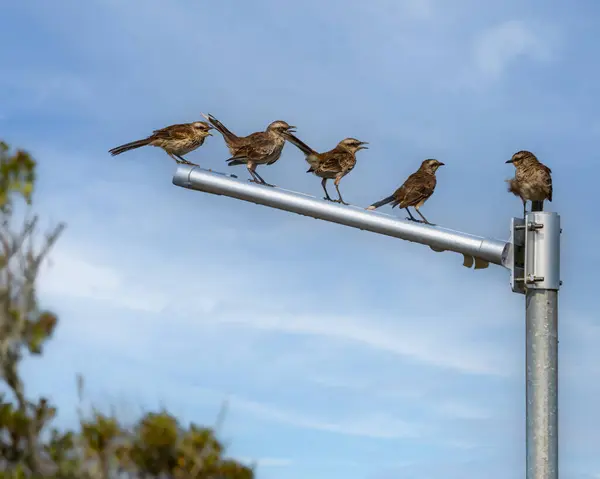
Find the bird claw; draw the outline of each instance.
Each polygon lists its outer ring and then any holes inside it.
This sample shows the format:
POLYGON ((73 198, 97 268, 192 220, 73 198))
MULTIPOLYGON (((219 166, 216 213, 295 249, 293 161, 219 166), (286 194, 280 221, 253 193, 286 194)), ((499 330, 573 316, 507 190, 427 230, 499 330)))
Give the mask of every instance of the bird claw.
POLYGON ((176 162, 179 164, 184 164, 192 166, 200 166, 198 165, 193 163, 186 160, 180 160, 176 162))
POLYGON ((346 205, 349 205, 349 203, 347 203, 343 200, 341 199, 337 199, 335 200, 331 200, 334 202, 346 205))
POLYGON ((261 181, 254 179, 250 179, 247 181, 252 182, 253 182, 260 185, 271 187, 276 187, 276 185, 270 184, 263 181, 261 181))

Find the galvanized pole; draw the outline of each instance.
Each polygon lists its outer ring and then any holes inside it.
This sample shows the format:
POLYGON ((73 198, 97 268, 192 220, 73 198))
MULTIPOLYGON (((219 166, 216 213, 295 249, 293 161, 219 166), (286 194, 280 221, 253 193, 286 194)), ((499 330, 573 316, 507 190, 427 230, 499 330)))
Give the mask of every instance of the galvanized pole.
POLYGON ((558 303, 558 291, 560 287, 560 218, 558 214, 547 212, 533 212, 527 214, 524 227, 525 237, 524 278, 526 297, 526 479, 558 479, 558 303))
POLYGON ((264 187, 233 179, 228 175, 180 164, 173 178, 173 183, 177 186, 234 198, 327 221, 427 245, 435 251, 453 251, 464 255, 464 266, 471 267, 475 259, 475 269, 485 267, 490 263, 502 266, 510 270, 512 291, 526 296, 526 479, 558 479, 558 417, 557 304, 560 285, 560 216, 555 213, 536 211, 527 214, 525 218, 511 218, 511 238, 509 242, 477 236, 444 228, 400 220, 392 216, 351 206, 344 206, 316 199, 310 196, 277 188, 264 187))

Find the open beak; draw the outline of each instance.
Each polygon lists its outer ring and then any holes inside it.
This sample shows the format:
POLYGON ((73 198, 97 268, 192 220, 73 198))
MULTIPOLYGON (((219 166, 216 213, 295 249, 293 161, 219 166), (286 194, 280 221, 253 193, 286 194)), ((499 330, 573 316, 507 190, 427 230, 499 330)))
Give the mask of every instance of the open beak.
POLYGON ((366 146, 363 145, 367 145, 370 143, 366 142, 361 142, 359 147, 358 150, 366 149, 370 149, 366 146))
POLYGON ((515 162, 513 161, 515 160, 511 159, 509 161, 508 159, 505 163, 507 164, 515 162))
POLYGON ((290 126, 286 129, 285 133, 295 133, 296 131, 296 126, 290 126))

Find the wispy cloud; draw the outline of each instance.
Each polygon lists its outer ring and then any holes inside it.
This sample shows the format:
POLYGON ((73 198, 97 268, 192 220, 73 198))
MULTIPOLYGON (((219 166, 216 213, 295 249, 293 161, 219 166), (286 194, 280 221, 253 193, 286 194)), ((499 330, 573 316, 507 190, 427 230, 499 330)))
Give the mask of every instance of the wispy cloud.
POLYGON ((511 69, 516 72, 520 70, 520 61, 532 61, 546 63, 552 59, 554 38, 548 36, 548 29, 542 26, 520 20, 510 20, 491 27, 478 34, 474 40, 474 52, 476 65, 480 73, 488 79, 497 80, 511 69))
POLYGON ((67 254, 60 250, 51 255, 52 263, 47 263, 40 277, 42 286, 39 292, 43 294, 73 297, 83 299, 107 302, 116 307, 149 312, 159 312, 169 303, 169 299, 159 291, 149 291, 136 278, 128 282, 118 270, 101 264, 96 264, 92 261, 85 260, 73 253, 67 254))
MULTIPOLYGON (((254 295, 250 294, 245 298, 237 293, 235 302, 223 309, 228 294, 217 285, 230 283, 229 274, 219 273, 219 279, 212 284, 208 284, 196 276, 183 273, 183 263, 174 283, 169 281, 165 270, 158 281, 145 277, 143 269, 134 269, 125 274, 116 264, 109 266, 93 263, 74 253, 76 249, 71 242, 69 254, 60 249, 52 256, 53 266, 48 268, 42 284, 41 292, 45 294, 106 301, 114 306, 156 313, 168 309, 192 325, 198 314, 212 313, 212 322, 216 324, 226 324, 278 333, 315 336, 337 341, 348 342, 384 353, 390 353, 435 366, 476 374, 504 375, 508 373, 502 358, 502 351, 465 343, 458 335, 447 330, 433 327, 446 319, 405 317, 401 323, 385 317, 375 318, 365 311, 363 315, 318 315, 299 312, 293 314, 287 313, 279 305, 271 303, 266 309, 254 304, 255 311, 248 312, 245 302, 253 301, 254 295), (178 296, 178 292, 192 287, 197 292, 192 296, 178 296), (273 309, 280 311, 273 315, 273 309)), ((268 272, 263 272, 264 281, 268 281, 268 272)))
POLYGON ((348 418, 337 421, 331 421, 331 419, 313 417, 295 412, 278 409, 274 406, 239 398, 231 397, 233 407, 239 407, 246 411, 270 420, 301 428, 311 429, 346 435, 388 439, 420 436, 423 430, 422 426, 408 423, 391 415, 382 413, 375 413, 365 416, 348 418))

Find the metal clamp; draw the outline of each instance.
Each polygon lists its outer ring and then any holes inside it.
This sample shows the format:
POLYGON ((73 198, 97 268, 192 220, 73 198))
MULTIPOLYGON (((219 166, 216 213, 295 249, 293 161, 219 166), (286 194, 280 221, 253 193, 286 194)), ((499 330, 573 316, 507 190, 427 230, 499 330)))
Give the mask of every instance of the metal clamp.
POLYGON ((560 286, 560 236, 561 232, 559 215, 551 212, 532 212, 527 214, 523 229, 524 233, 524 267, 522 285, 527 289, 541 289, 558 290, 560 286))

